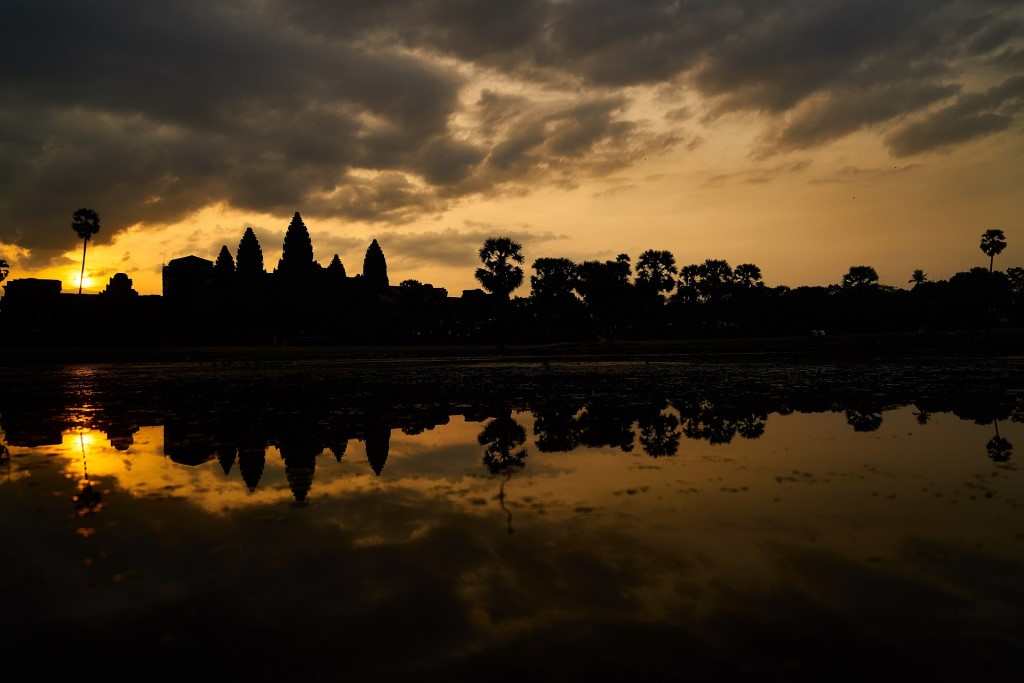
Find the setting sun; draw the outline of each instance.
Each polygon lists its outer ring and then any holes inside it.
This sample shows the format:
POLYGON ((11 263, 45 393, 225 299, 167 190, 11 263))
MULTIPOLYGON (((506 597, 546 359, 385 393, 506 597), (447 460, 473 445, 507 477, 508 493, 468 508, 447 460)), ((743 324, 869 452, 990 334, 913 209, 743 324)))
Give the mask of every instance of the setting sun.
POLYGON ((79 273, 75 272, 68 276, 67 280, 65 281, 70 283, 70 288, 77 290, 81 283, 82 288, 86 290, 92 289, 95 283, 95 278, 86 273, 83 279, 80 277, 79 273))

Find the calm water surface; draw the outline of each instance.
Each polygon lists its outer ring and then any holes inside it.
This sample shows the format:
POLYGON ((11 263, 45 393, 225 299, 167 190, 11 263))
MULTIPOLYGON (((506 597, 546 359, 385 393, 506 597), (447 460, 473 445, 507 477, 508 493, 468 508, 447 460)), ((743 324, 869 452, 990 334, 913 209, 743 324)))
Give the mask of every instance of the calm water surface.
POLYGON ((788 406, 722 407, 712 401, 592 402, 488 407, 455 403, 333 413, 310 422, 281 406, 248 420, 228 405, 199 403, 187 418, 157 410, 135 415, 109 410, 88 391, 76 391, 73 401, 0 418, 8 456, 0 468, 0 507, 5 547, 5 619, 16 634, 7 644, 13 652, 55 651, 103 666, 175 677, 194 665, 213 677, 337 679, 353 675, 573 679, 592 674, 633 679, 711 677, 726 672, 839 677, 907 668, 941 674, 1019 662, 1024 591, 1024 483, 1012 445, 1024 443, 1024 425, 1002 412, 968 418, 911 404, 796 411, 788 406))

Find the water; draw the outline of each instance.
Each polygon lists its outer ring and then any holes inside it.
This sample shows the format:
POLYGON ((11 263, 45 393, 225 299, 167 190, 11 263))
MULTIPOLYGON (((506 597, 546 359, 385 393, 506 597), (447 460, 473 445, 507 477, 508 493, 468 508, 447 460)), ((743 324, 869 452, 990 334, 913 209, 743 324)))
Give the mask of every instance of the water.
POLYGON ((5 547, 5 612, 12 654, 57 652, 104 670, 179 678, 191 666, 212 677, 334 680, 366 673, 385 678, 573 679, 592 675, 636 679, 713 677, 726 673, 842 678, 907 671, 952 677, 982 667, 1012 666, 1022 652, 1018 618, 1024 603, 1024 481, 1012 449, 1024 439, 1017 398, 1004 387, 942 392, 935 382, 886 370, 890 383, 856 382, 861 370, 810 370, 832 393, 799 381, 809 370, 789 370, 790 382, 746 368, 736 372, 748 390, 720 371, 721 387, 694 383, 694 368, 605 368, 597 385, 588 372, 544 369, 562 392, 539 391, 537 375, 511 367, 419 370, 434 376, 418 391, 400 377, 382 398, 379 382, 321 366, 290 373, 202 368, 197 370, 76 368, 7 378, 33 390, 17 402, 7 396, 0 423, 9 457, 0 469, 0 509, 5 547), (485 375, 517 388, 500 397, 477 381, 485 375))

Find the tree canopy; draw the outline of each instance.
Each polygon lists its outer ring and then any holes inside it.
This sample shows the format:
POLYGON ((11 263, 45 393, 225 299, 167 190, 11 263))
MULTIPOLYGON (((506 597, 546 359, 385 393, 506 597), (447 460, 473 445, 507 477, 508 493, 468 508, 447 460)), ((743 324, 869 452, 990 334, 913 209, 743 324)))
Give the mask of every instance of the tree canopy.
POLYGON ((842 278, 842 286, 847 289, 872 287, 878 284, 879 276, 873 267, 864 265, 851 266, 848 271, 842 278))
POLYGON ((994 257, 1001 253, 1007 247, 1007 242, 1003 230, 999 229, 988 229, 982 234, 979 247, 990 259, 990 263, 989 270, 992 271, 994 264, 994 257))
POLYGON ((652 250, 643 251, 638 260, 636 268, 636 283, 641 289, 658 294, 670 292, 676 285, 676 276, 678 272, 676 267, 674 255, 668 250, 652 250))
POLYGON ((493 237, 486 240, 479 251, 479 257, 484 267, 477 269, 475 274, 476 278, 486 290, 502 299, 508 299, 511 292, 521 285, 523 280, 523 269, 520 267, 524 260, 522 253, 522 246, 508 237, 493 237))
POLYGON ((87 241, 100 232, 101 226, 100 218, 96 211, 86 208, 80 208, 73 213, 72 220, 72 228, 76 233, 80 239, 87 241))

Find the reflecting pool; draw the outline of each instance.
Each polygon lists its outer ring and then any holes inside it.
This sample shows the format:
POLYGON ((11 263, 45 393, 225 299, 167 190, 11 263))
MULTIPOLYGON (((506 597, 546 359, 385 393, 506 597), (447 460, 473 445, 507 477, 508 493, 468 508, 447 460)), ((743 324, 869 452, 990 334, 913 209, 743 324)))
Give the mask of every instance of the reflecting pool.
POLYGON ((136 671, 155 678, 208 677, 334 680, 361 674, 384 678, 573 680, 587 676, 636 680, 716 677, 725 674, 845 678, 917 672, 940 678, 1015 664, 1022 652, 1019 618, 1024 599, 1024 486, 1013 444, 1024 445, 1024 409, 1013 388, 1017 375, 1000 370, 951 388, 923 373, 887 371, 862 383, 859 369, 795 369, 780 377, 753 369, 708 371, 670 366, 573 369, 420 368, 421 388, 385 369, 372 381, 320 366, 293 371, 68 368, 6 378, 25 393, 0 403, 0 515, 7 558, 3 569, 10 656, 53 654, 110 672, 136 671))

